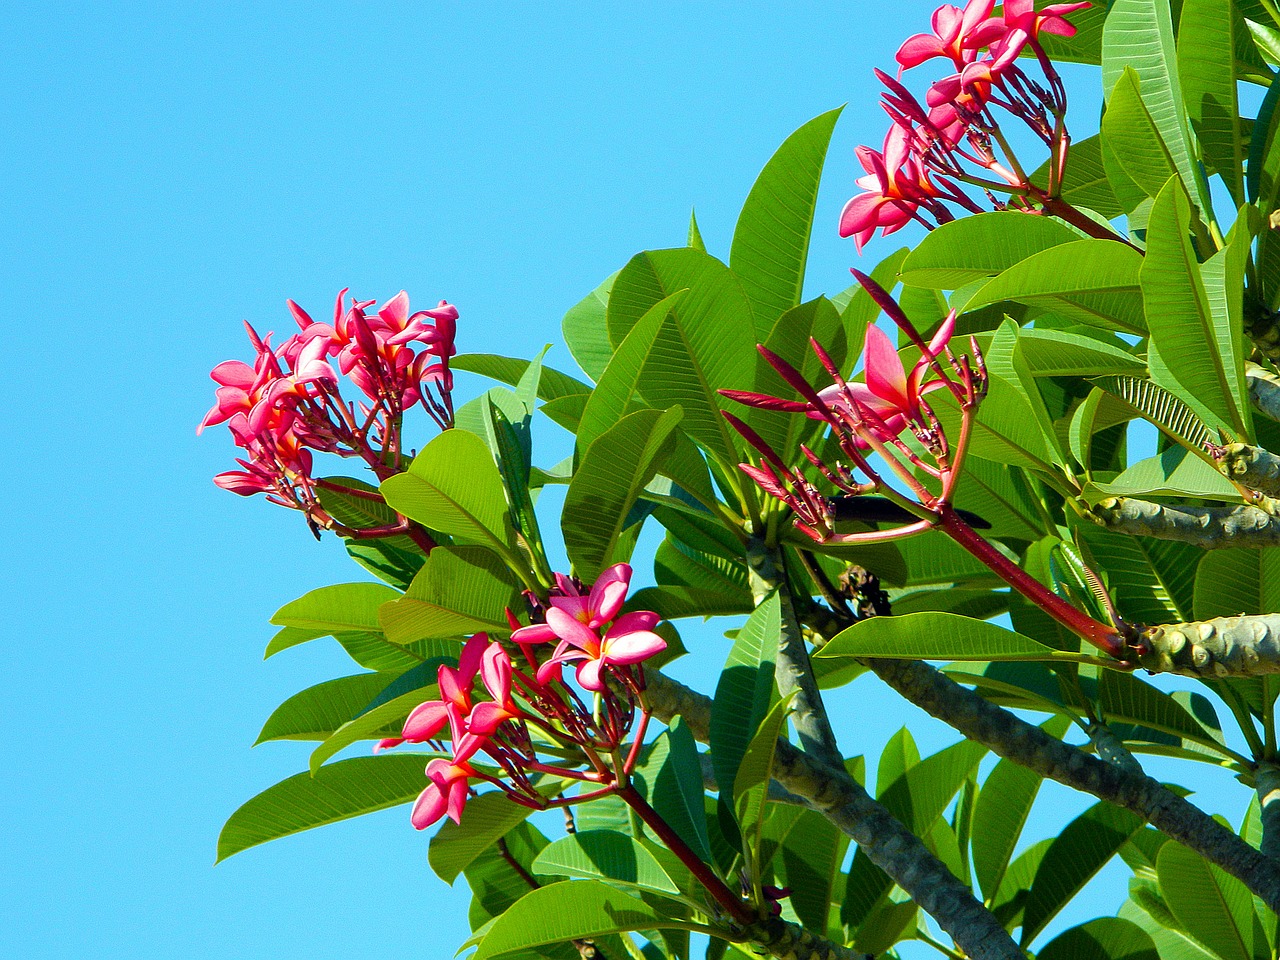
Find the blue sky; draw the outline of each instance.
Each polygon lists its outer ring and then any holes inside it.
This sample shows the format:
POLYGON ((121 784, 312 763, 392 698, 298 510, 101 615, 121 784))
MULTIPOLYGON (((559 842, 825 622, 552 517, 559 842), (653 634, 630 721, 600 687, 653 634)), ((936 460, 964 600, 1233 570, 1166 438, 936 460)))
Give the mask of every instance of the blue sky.
MULTIPOLYGON (((855 251, 835 234, 836 216, 858 173, 851 148, 883 137, 871 65, 888 63, 902 37, 926 26, 930 5, 912 0, 884 9, 864 2, 572 4, 118 4, 98 1, 11 9, 0 43, 2 267, 12 299, 2 477, 8 538, 0 669, 5 789, 0 795, 0 954, 28 957, 446 957, 465 934, 466 890, 449 890, 428 871, 425 841, 401 809, 272 843, 213 867, 215 837, 225 817, 250 795, 306 766, 305 744, 250 745, 272 707, 301 688, 354 669, 331 643, 318 642, 261 662, 273 610, 311 587, 363 577, 332 539, 317 545, 294 514, 217 490, 208 478, 231 465, 232 447, 220 430, 197 439, 193 429, 212 400, 211 366, 247 352, 239 320, 287 331, 286 296, 323 315, 341 286, 382 300, 404 287, 419 304, 445 297, 461 308, 460 350, 529 356, 558 337, 562 312, 640 249, 681 244, 694 205, 712 252, 725 256, 735 215, 758 169, 789 132, 814 115, 848 101, 828 164, 810 270, 813 292, 843 289, 855 251)), ((935 749, 955 738, 863 680, 838 707, 852 750, 872 755, 903 722, 935 749)), ((727 648, 717 629, 689 627, 685 636, 700 658, 680 668, 689 676, 713 675, 727 648)), ((1085 70, 1078 77, 1078 136, 1093 132, 1097 79, 1085 70)), ((1225 775, 1207 774, 1212 804, 1237 818, 1244 801, 1225 775)), ((561 459, 564 441, 547 430, 542 465, 561 459)), ((572 370, 566 350, 557 344, 547 362, 572 370)), ((894 241, 876 241, 868 258, 890 253, 894 241)))

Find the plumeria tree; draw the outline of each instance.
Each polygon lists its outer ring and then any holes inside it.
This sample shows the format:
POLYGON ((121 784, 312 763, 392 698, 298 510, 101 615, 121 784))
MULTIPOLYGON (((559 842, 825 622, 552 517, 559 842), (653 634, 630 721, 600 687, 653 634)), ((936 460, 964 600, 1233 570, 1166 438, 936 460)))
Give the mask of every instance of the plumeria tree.
POLYGON ((269 717, 260 739, 315 739, 310 766, 232 813, 218 842, 219 858, 294 832, 405 803, 408 829, 429 830, 432 869, 471 886, 472 957, 687 958, 698 933, 709 956, 890 957, 912 940, 949 958, 1244 960, 1276 956, 1280 881, 1280 766, 1274 705, 1280 686, 1280 450, 1280 73, 1280 12, 1270 0, 1146 0, 1053 4, 975 0, 939 8, 878 75, 887 130, 881 149, 857 148, 864 173, 836 224, 817 224, 819 238, 852 237, 853 287, 803 300, 817 191, 838 109, 802 125, 768 162, 743 206, 726 263, 708 252, 693 222, 686 247, 640 252, 564 316, 563 337, 583 376, 496 354, 455 351, 467 328, 449 302, 414 312, 404 291, 381 303, 339 295, 329 323, 288 302, 298 331, 278 345, 248 329, 254 360, 216 366, 217 400, 201 426, 225 423, 242 456, 217 485, 299 511, 316 538, 335 533, 371 579, 320 588, 280 608, 268 653, 331 635, 363 671, 302 690, 269 717), (905 730, 879 758, 874 794, 866 788, 865 744, 837 742, 828 713, 864 673, 955 729, 957 742, 923 759, 905 730), (676 656, 707 657, 678 633, 682 620, 728 618, 732 647, 713 690, 696 691, 663 672, 676 656), (1093 804, 1053 837, 1022 836, 1044 779, 1080 792, 1093 804), (1193 802, 1207 765, 1228 769, 1254 798, 1242 823, 1228 823, 1193 802), (1069 114, 1061 61, 1097 65, 1105 99, 1101 122, 1069 114), (1130 869, 1128 885, 1087 903, 1098 918, 1068 929, 1054 920, 1113 857, 1130 869), (530 424, 542 415, 575 437, 570 459, 539 467, 530 424), (631 589, 643 528, 660 530, 650 587, 631 589), (453 369, 487 376, 500 384, 455 409, 453 369), (882 238, 914 222, 928 230, 915 248, 892 251, 882 238), (565 486, 556 546, 539 491, 565 486), (404 416, 421 406, 438 433, 417 437, 404 416), (1173 761, 1177 783, 1148 776, 1147 757, 1173 761))

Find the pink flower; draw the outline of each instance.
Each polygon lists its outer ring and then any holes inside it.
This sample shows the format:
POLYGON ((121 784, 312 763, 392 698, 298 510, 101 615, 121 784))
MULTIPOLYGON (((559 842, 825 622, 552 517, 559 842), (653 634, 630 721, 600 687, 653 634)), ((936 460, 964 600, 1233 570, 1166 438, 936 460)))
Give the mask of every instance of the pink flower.
POLYGON ((955 6, 943 5, 935 11, 932 18, 933 34, 917 34, 907 39, 897 52, 896 59, 902 69, 909 69, 935 57, 948 57, 959 71, 976 57, 976 48, 984 45, 975 34, 986 22, 994 6, 994 0, 969 0, 963 11, 955 6))
POLYGON ((430 781, 416 801, 411 814, 412 825, 420 830, 430 826, 447 814, 456 823, 460 823, 461 814, 468 795, 469 778, 477 776, 476 772, 466 760, 449 760, 437 757, 426 766, 426 774, 430 781))
MULTIPOLYGON (((849 382, 847 388, 857 405, 869 410, 883 421, 884 429, 872 428, 880 440, 889 440, 898 435, 909 423, 922 421, 921 396, 945 385, 941 380, 923 383, 931 367, 931 360, 942 353, 954 330, 956 316, 953 310, 945 319, 928 346, 928 355, 921 358, 908 375, 890 338, 874 324, 868 325, 864 351, 864 367, 865 383, 849 382)), ((863 413, 854 407, 839 384, 820 390, 818 396, 829 406, 859 420, 863 413)), ((867 449, 870 445, 859 436, 856 441, 859 447, 867 449)), ((812 411, 807 416, 816 419, 823 419, 819 413, 812 411)))
POLYGON ((857 157, 867 174, 855 182, 866 191, 848 202, 841 213, 839 231, 841 237, 853 236, 859 252, 878 227, 884 237, 900 229, 913 219, 921 200, 938 194, 919 158, 912 153, 912 135, 902 124, 894 123, 885 138, 883 154, 863 145, 856 148, 857 157))
MULTIPOLYGON (((617 615, 625 601, 633 569, 627 563, 619 563, 602 572, 593 585, 588 596, 583 596, 575 582, 561 574, 556 574, 557 590, 550 598, 551 606, 590 628, 594 629, 611 620, 617 615)), ((546 642, 561 637, 547 622, 517 629, 512 635, 513 641, 523 644, 546 642)))
POLYGON ((583 689, 603 692, 606 688, 601 672, 610 665, 627 665, 641 662, 666 648, 666 642, 652 630, 660 620, 659 614, 648 611, 637 611, 620 616, 602 637, 585 623, 556 607, 547 610, 548 624, 561 640, 552 657, 539 668, 537 675, 540 684, 558 675, 564 663, 580 661, 575 674, 583 689))
POLYGON ((403 727, 400 742, 420 743, 435 739, 446 723, 450 723, 454 734, 456 756, 472 756, 483 744, 483 740, 493 733, 502 722, 520 716, 519 710, 511 699, 512 666, 508 657, 499 645, 490 643, 488 635, 482 633, 474 635, 464 646, 457 669, 442 665, 437 673, 441 699, 423 702, 408 715, 403 727), (493 701, 473 703, 471 693, 478 673, 493 701))

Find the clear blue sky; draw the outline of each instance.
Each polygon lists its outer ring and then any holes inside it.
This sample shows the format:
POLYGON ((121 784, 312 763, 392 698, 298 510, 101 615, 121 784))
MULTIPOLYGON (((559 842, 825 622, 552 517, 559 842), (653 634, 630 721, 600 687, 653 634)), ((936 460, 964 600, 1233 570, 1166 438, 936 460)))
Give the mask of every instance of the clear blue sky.
MULTIPOLYGON (((286 296, 324 314, 340 286, 380 300, 405 287, 418 304, 446 297, 461 308, 460 349, 528 356, 558 337, 562 312, 639 249, 681 244, 693 205, 713 252, 725 256, 735 214, 761 164, 790 131, 814 115, 848 101, 828 167, 810 273, 815 292, 843 289, 855 251, 835 235, 836 216, 858 173, 851 148, 883 137, 871 65, 887 65, 900 39, 928 23, 925 2, 552 4, 98 3, 12 7, 0 43, 4 144, 0 148, 0 265, 11 304, 2 479, 7 538, 0 666, 4 788, 0 795, 0 955, 27 957, 346 958, 368 956, 448 957, 463 935, 467 897, 428 872, 425 841, 401 809, 262 846, 213 868, 214 842, 224 818, 250 795, 306 766, 306 744, 250 746, 269 710, 299 688, 355 669, 323 640, 261 662, 274 609, 322 583, 364 578, 333 539, 317 545, 294 514, 215 489, 209 477, 231 465, 232 446, 220 430, 197 440, 193 429, 212 400, 208 369, 246 351, 239 320, 287 331, 286 296)), ((862 680, 837 703, 854 751, 875 755, 891 732, 906 721, 935 749, 954 737, 862 680)), ((687 628, 686 639, 699 655, 685 675, 714 674, 727 646, 716 629, 687 628)), ((1098 81, 1081 71, 1077 131, 1093 133, 1098 81)), ((1223 791, 1217 807, 1238 818, 1242 790, 1223 791)), ((560 345, 547 362, 573 369, 560 345)), ((893 241, 876 241, 869 257, 890 253, 893 241)), ((538 457, 558 461, 562 439, 538 457)))

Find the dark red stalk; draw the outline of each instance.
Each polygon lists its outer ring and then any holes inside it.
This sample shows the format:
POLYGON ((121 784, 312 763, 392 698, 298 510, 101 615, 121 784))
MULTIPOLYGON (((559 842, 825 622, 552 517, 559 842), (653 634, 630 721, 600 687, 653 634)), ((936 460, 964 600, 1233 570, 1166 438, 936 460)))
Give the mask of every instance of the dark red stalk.
POLYGON ((1058 596, 1009 560, 969 526, 949 504, 943 504, 936 508, 938 519, 936 526, 983 563, 1020 593, 1070 630, 1110 656, 1125 663, 1137 651, 1133 650, 1115 627, 1095 620, 1058 596))
POLYGON ((655 834, 681 861, 721 907, 741 925, 749 926, 757 922, 758 918, 746 902, 734 894, 720 878, 688 846, 684 841, 644 799, 632 785, 628 784, 617 789, 617 795, 623 799, 655 834))

